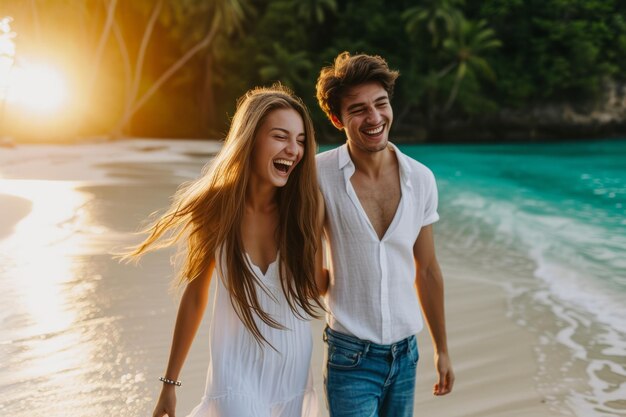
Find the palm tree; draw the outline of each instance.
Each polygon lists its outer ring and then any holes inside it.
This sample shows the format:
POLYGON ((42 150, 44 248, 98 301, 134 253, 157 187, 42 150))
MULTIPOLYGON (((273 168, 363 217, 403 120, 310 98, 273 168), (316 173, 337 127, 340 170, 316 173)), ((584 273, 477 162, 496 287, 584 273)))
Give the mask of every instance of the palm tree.
POLYGON ((259 56, 258 60, 261 65, 259 72, 260 77, 265 81, 275 81, 279 80, 284 84, 292 88, 305 84, 305 80, 312 68, 312 64, 308 57, 306 52, 302 51, 292 53, 284 48, 278 43, 274 43, 272 56, 263 54, 259 56))
POLYGON ((337 11, 337 5, 336 0, 302 0, 295 3, 297 16, 304 19, 309 23, 315 23, 320 24, 324 22, 327 13, 335 14, 337 11))
POLYGON ((503 44, 497 39, 494 31, 487 27, 487 23, 484 19, 477 22, 463 20, 459 28, 459 31, 443 42, 443 49, 446 54, 452 58, 452 63, 439 74, 440 78, 456 67, 454 83, 447 101, 443 109, 443 113, 446 113, 452 106, 455 101, 462 83, 468 73, 491 80, 495 80, 495 75, 487 60, 484 58, 484 54, 489 51, 500 47, 503 44))
POLYGON ((123 114, 113 132, 113 136, 118 136, 129 122, 134 114, 153 96, 156 91, 199 52, 205 49, 213 43, 218 33, 223 32, 228 33, 240 27, 249 7, 246 0, 215 0, 211 2, 206 2, 194 0, 180 1, 172 1, 170 5, 174 10, 173 14, 186 17, 203 15, 204 19, 200 22, 201 38, 196 42, 177 60, 139 97, 138 88, 141 77, 141 65, 144 59, 145 49, 151 35, 154 22, 158 17, 163 0, 159 0, 154 6, 148 23, 145 30, 137 60, 135 75, 131 92, 123 114))
POLYGON ((115 17, 115 13, 117 5, 117 0, 111 0, 106 3, 106 19, 101 33, 99 39, 95 54, 92 63, 92 67, 87 84, 87 92, 86 97, 90 100, 101 66, 101 62, 104 52, 104 50, 108 40, 110 32, 112 31, 115 17))
POLYGON ((425 28, 432 38, 432 47, 437 48, 444 38, 455 31, 462 21, 463 17, 462 13, 457 7, 463 4, 464 0, 426 0, 424 6, 415 6, 408 9, 403 12, 402 17, 406 23, 405 30, 410 36, 419 37, 423 28, 425 28))
MULTIPOLYGON (((117 24, 114 24, 113 29, 120 51, 125 72, 125 83, 127 88, 125 96, 125 100, 124 115, 128 115, 136 101, 139 90, 147 47, 165 0, 159 0, 153 5, 148 22, 145 27, 136 59, 133 76, 129 71, 132 71, 130 63, 125 61, 128 55, 122 32, 117 24)), ((127 120, 123 117, 120 123, 115 129, 114 136, 120 135, 123 127, 130 122, 131 113, 127 120)))
POLYGON ((215 88, 220 82, 216 74, 217 63, 230 51, 225 48, 219 48, 218 42, 230 42, 229 37, 234 34, 242 34, 244 31, 244 22, 255 17, 257 11, 249 1, 236 0, 229 4, 230 10, 226 15, 225 22, 222 26, 221 30, 218 34, 219 38, 214 42, 215 47, 206 49, 203 57, 204 65, 202 85, 198 92, 198 96, 200 104, 200 122, 203 130, 206 132, 216 128, 215 124, 217 116, 217 104, 218 98, 215 93, 215 88))

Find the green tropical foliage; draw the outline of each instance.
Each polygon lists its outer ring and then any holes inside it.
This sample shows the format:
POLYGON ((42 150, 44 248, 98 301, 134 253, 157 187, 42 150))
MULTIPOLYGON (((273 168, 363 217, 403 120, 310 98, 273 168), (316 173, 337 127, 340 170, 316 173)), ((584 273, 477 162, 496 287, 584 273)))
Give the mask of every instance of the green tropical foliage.
POLYGON ((337 4, 335 0, 302 0, 295 3, 296 13, 299 18, 305 19, 306 22, 320 24, 324 22, 327 14, 330 13, 334 14, 337 10, 337 4))
POLYGON ((260 65, 259 72, 260 77, 265 82, 280 82, 292 88, 292 89, 306 85, 306 77, 311 73, 313 66, 305 51, 291 52, 287 50, 278 43, 274 43, 271 54, 266 55, 262 54, 257 58, 260 65))
POLYGON ((455 32, 463 20, 463 16, 459 7, 463 4, 463 0, 426 0, 424 6, 414 6, 409 8, 401 14, 406 23, 406 30, 408 34, 417 37, 422 36, 425 28, 432 41, 432 47, 438 47, 446 37, 455 32))
POLYGON ((444 113, 450 110, 456 99, 462 83, 468 74, 488 79, 490 81, 495 81, 496 76, 492 68, 483 54, 500 47, 503 44, 497 39, 493 30, 487 27, 487 22, 483 20, 476 22, 461 20, 459 26, 455 28, 455 32, 443 42, 443 51, 452 58, 453 66, 449 66, 450 69, 456 67, 453 86, 448 99, 443 110, 444 113))
POLYGON ((107 132, 129 135, 204 137, 219 137, 225 130, 237 98, 249 88, 279 81, 293 88, 307 103, 323 142, 340 138, 317 107, 314 88, 319 69, 341 52, 378 54, 386 58, 390 66, 400 71, 394 98, 395 132, 410 138, 419 129, 435 140, 441 127, 453 121, 486 119, 508 109, 531 109, 538 104, 597 101, 610 83, 620 85, 626 82, 626 2, 618 0, 402 0, 170 0, 144 1, 94 0, 38 1, 0 0, 0 12, 13 18, 18 55, 33 50, 53 51, 70 62, 83 62, 80 77, 85 104, 85 124, 79 128, 82 135, 107 132))

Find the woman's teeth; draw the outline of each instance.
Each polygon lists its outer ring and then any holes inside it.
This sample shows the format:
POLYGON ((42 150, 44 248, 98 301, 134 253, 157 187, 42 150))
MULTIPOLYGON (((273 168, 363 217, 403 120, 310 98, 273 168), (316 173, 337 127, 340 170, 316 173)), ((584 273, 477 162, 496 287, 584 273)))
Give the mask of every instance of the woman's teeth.
POLYGON ((294 161, 283 159, 277 159, 273 161, 275 168, 284 173, 288 172, 289 168, 292 166, 294 161))

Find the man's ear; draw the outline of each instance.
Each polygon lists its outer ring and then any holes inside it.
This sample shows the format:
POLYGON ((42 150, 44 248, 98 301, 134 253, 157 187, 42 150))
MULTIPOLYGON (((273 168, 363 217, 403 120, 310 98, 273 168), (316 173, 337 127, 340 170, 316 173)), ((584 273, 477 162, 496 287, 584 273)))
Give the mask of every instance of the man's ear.
POLYGON ((342 130, 344 127, 342 123, 336 115, 332 114, 330 114, 330 119, 332 123, 337 129, 342 130))

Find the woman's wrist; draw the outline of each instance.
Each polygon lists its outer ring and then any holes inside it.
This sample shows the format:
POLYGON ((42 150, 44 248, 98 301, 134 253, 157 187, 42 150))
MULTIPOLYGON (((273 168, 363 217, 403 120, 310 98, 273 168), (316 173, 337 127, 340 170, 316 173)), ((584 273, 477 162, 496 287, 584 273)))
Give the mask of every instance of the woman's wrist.
POLYGON ((159 380, 166 386, 171 386, 173 387, 182 385, 181 381, 176 380, 167 378, 168 377, 159 377, 159 380))

